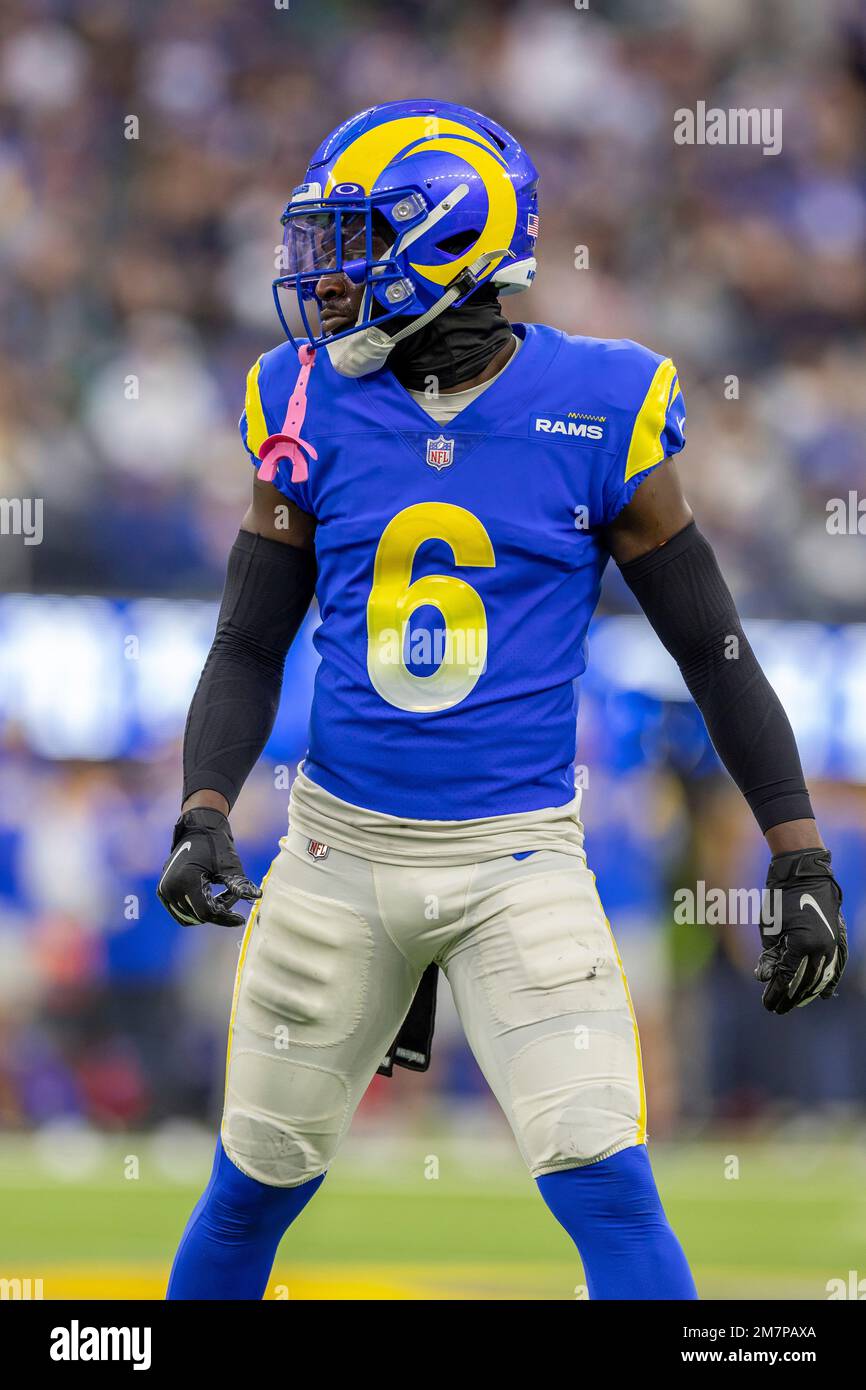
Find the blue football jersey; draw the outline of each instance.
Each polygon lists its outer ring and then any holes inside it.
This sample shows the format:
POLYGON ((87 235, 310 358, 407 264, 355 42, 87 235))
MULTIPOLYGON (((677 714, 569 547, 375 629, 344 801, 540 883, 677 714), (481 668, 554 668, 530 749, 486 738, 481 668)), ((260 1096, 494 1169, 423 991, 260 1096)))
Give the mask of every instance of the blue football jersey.
MULTIPOLYGON (((315 685, 305 770, 313 780, 344 801, 395 816, 428 819, 465 819, 561 806, 572 798, 576 732, 576 680, 586 667, 586 632, 595 607, 607 554, 599 531, 617 515, 650 471, 684 445, 684 405, 674 364, 634 342, 574 337, 542 325, 515 325, 523 347, 494 382, 442 430, 386 369, 360 379, 341 377, 321 350, 310 373, 302 437, 317 450, 305 482, 291 482, 291 465, 281 460, 274 483, 285 496, 315 518, 320 624, 313 639, 321 658, 315 685)), ((241 433, 253 460, 266 437, 280 431, 300 367, 288 342, 263 355, 249 372, 241 433)))

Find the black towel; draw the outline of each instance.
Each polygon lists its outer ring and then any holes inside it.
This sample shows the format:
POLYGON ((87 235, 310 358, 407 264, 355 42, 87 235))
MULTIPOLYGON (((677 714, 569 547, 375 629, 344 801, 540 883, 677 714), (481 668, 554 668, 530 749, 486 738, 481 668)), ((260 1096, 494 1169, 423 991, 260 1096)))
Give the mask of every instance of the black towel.
POLYGON ((378 1074, 391 1076, 395 1065, 422 1072, 429 1068, 435 1022, 436 1000, 439 966, 432 962, 425 970, 417 989, 408 1013, 388 1053, 378 1069, 378 1074))

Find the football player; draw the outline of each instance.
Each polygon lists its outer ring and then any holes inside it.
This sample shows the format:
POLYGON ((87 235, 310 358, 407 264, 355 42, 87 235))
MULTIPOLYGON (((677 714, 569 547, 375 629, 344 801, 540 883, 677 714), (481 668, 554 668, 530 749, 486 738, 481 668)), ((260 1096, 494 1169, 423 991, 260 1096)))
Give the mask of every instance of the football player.
POLYGON ((446 973, 470 1044, 548 1207, 577 1243, 593 1299, 695 1298, 687 1261, 666 1219, 651 1172, 638 1031, 621 962, 585 856, 574 781, 576 682, 585 668, 587 630, 611 555, 682 673, 724 764, 751 807, 772 853, 768 885, 781 891, 782 915, 766 927, 758 971, 765 1007, 778 1015, 833 993, 847 957, 840 894, 812 812, 790 724, 750 649, 719 567, 684 498, 672 458, 683 448, 685 407, 674 362, 632 341, 604 341, 504 319, 498 297, 529 288, 536 272, 537 172, 522 146, 494 120, 452 103, 408 101, 379 105, 346 121, 322 143, 283 214, 285 263, 273 289, 288 340, 253 364, 240 431, 256 471, 252 500, 231 553, 216 635, 190 710, 185 739, 183 805, 158 893, 178 922, 242 926, 238 901, 255 901, 243 939, 231 1013, 224 1113, 211 1180, 184 1233, 171 1275, 169 1298, 261 1298, 281 1236, 319 1187, 377 1067, 427 1064, 437 969, 446 973), (316 593, 321 620, 308 749, 292 788, 288 831, 260 891, 243 873, 228 815, 272 728, 286 653, 316 593))

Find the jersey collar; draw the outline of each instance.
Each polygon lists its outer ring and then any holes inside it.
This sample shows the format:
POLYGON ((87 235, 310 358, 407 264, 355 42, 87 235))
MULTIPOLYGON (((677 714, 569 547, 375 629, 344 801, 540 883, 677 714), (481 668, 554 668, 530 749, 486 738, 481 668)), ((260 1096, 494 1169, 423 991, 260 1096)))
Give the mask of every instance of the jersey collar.
MULTIPOLYGON (((487 434, 533 399, 539 378, 546 372, 562 341, 562 334, 542 335, 533 324, 513 324, 514 334, 523 340, 523 346, 481 394, 456 415, 447 425, 447 430, 475 434, 487 434)), ((437 423, 399 382, 391 371, 384 368, 379 372, 355 380, 358 387, 387 406, 389 424, 397 430, 429 433, 439 427, 437 423)))

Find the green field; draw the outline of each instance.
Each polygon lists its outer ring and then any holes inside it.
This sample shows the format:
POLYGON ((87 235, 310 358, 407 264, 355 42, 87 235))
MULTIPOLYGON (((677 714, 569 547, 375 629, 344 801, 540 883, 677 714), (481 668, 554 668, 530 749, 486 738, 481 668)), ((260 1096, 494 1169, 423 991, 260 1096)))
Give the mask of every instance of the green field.
MULTIPOLYGON (((353 1140, 280 1249, 269 1297, 309 1299, 574 1299, 583 1280, 571 1243, 550 1216, 510 1149, 497 1142, 401 1140, 353 1140)), ((827 1298, 827 1280, 866 1276, 866 1156, 855 1142, 737 1142, 721 1141, 654 1148, 654 1163, 667 1209, 691 1260, 703 1298, 827 1298), (740 1175, 729 1178, 734 1158, 740 1175)), ((41 1279, 44 1298, 160 1298, 176 1241, 210 1168, 202 1142, 126 1138, 72 1143, 57 1135, 49 1140, 8 1139, 0 1143, 0 1278, 41 1279)))

